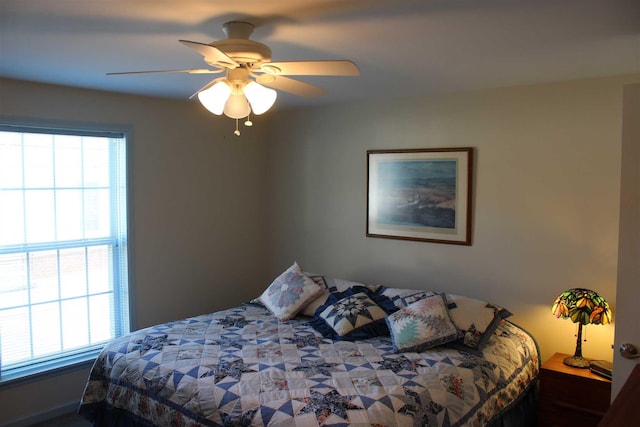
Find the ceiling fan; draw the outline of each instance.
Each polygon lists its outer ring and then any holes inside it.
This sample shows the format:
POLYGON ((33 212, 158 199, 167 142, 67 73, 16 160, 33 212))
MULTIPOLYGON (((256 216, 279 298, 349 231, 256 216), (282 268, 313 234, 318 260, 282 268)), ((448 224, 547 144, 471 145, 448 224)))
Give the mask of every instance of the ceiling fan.
POLYGON ((285 62, 271 62, 271 50, 267 45, 249 39, 254 30, 254 25, 248 22, 238 21, 229 21, 222 26, 227 38, 207 44, 185 40, 178 40, 184 45, 192 49, 203 56, 205 62, 212 68, 118 72, 106 73, 109 75, 157 73, 226 74, 211 81, 194 93, 190 98, 197 96, 205 108, 217 115, 223 114, 236 120, 236 135, 240 134, 237 125, 237 120, 246 117, 245 125, 251 126, 250 113, 258 115, 267 111, 275 102, 278 90, 309 98, 315 98, 325 93, 326 89, 286 76, 356 76, 360 74, 358 67, 350 60, 289 61, 285 62))

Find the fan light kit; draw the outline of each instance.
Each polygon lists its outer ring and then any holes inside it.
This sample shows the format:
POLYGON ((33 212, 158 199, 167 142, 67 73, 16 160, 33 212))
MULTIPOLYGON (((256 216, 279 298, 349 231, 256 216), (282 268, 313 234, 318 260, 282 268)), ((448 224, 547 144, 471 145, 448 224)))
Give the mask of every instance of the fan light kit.
POLYGON ((238 121, 246 117, 245 126, 252 126, 249 114, 259 115, 268 111, 276 101, 278 90, 309 98, 315 98, 325 93, 325 89, 285 76, 296 75, 337 76, 356 76, 360 74, 358 67, 351 60, 337 60, 271 62, 271 49, 262 43, 249 39, 254 29, 254 25, 248 22, 232 21, 224 24, 223 29, 228 38, 207 44, 184 40, 179 40, 182 44, 201 54, 206 62, 213 69, 194 69, 142 71, 107 73, 111 75, 157 73, 174 73, 207 74, 225 73, 225 77, 216 78, 193 94, 190 99, 197 96, 202 105, 213 114, 224 115, 236 120, 235 135, 239 136, 238 121))

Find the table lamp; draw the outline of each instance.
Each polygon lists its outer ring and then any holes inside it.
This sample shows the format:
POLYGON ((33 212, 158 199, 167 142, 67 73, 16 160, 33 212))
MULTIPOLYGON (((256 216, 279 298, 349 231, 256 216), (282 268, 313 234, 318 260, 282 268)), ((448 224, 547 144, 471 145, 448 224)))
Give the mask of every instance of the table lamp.
POLYGON ((607 324, 611 322, 612 312, 606 300, 594 291, 588 289, 578 288, 563 291, 556 299, 552 307, 552 312, 557 318, 570 319, 575 323, 578 323, 578 329, 576 345, 574 356, 563 359, 565 364, 577 368, 589 368, 589 361, 582 356, 582 326, 589 324, 607 324))

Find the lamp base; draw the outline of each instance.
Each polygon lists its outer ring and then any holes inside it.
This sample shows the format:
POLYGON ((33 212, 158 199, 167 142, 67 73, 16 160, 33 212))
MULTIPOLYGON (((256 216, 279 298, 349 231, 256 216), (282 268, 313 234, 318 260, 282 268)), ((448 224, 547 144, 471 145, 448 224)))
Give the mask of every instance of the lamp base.
POLYGON ((586 359, 582 357, 570 356, 572 357, 568 357, 563 360, 564 364, 565 364, 572 367, 584 369, 589 368, 590 364, 590 362, 586 359))

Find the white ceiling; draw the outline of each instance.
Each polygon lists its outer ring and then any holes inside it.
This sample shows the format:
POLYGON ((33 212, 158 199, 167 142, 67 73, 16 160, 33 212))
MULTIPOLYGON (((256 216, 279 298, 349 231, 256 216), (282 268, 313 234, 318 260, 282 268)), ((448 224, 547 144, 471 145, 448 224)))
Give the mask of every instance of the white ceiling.
POLYGON ((245 20, 257 25, 252 38, 271 47, 274 61, 326 59, 351 59, 360 67, 360 77, 299 77, 305 81, 327 88, 329 93, 311 100, 280 93, 277 108, 323 105, 330 103, 421 96, 439 93, 640 72, 640 0, 223 0, 0 0, 0 76, 40 82, 180 99, 185 99, 217 75, 161 74, 106 76, 106 72, 142 70, 204 68, 202 57, 179 43, 179 39, 203 42, 225 39, 221 24, 231 20, 245 20))

